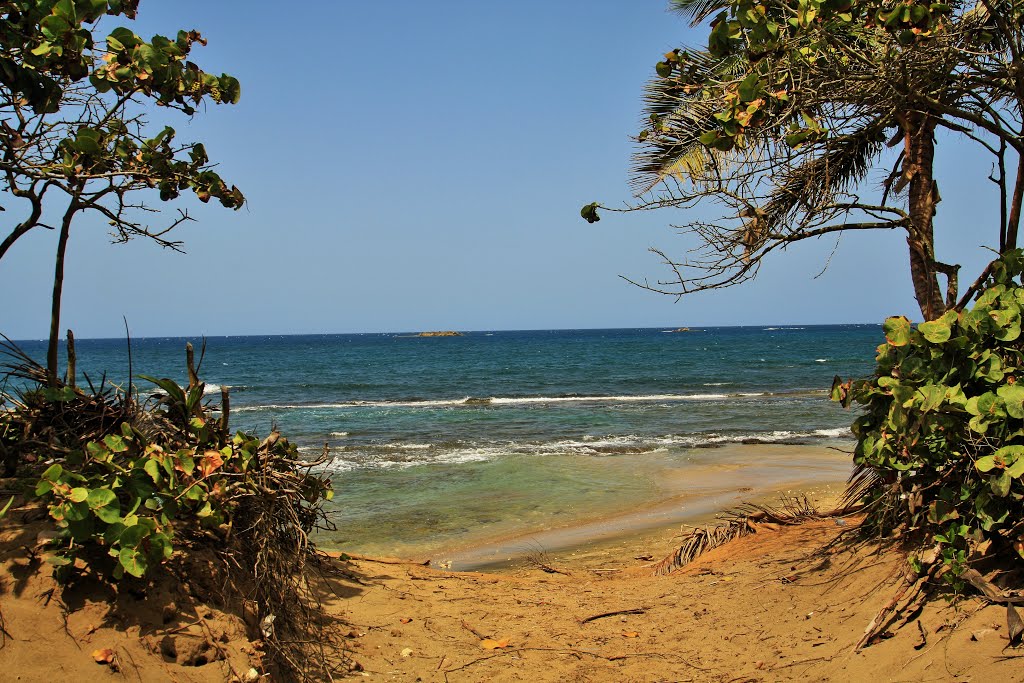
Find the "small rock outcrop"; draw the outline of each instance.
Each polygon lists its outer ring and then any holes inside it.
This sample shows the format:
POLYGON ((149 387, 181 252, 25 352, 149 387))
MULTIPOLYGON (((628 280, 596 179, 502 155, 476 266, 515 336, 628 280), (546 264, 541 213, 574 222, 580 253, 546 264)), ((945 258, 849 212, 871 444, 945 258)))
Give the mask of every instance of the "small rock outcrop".
POLYGON ((458 331, 432 331, 420 332, 415 336, 422 337, 452 337, 463 336, 463 334, 458 331))

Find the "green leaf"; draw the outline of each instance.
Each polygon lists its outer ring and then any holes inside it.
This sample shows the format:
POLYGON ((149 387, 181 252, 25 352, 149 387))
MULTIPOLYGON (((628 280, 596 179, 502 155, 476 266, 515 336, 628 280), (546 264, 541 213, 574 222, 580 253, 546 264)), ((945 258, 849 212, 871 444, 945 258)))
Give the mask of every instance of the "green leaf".
POLYGON ((960 515, 952 503, 942 500, 936 500, 930 505, 929 512, 929 521, 936 524, 941 524, 951 520, 959 519, 960 515))
POLYGON ((60 482, 64 470, 60 464, 53 464, 41 475, 41 479, 49 482, 56 483, 60 482))
POLYGON ((1012 479, 1009 474, 1004 471, 999 475, 993 475, 989 481, 992 492, 997 496, 1002 497, 1006 497, 1009 493, 1012 481, 1012 479))
POLYGON ((597 211, 599 205, 596 201, 592 203, 584 206, 581 210, 581 216, 590 224, 600 221, 600 217, 597 211))
POLYGON ((103 441, 109 450, 114 453, 119 453, 127 451, 129 447, 121 436, 115 435, 107 435, 103 441))
POLYGON ((945 321, 941 319, 922 323, 917 327, 926 340, 934 344, 940 344, 949 340, 951 336, 951 330, 950 325, 945 321))
POLYGON ((883 328, 887 341, 893 346, 900 347, 905 346, 909 343, 911 335, 911 323, 906 317, 902 316, 887 318, 883 324, 883 328))
POLYGON ((758 73, 751 73, 742 80, 738 86, 737 91, 742 102, 749 102, 756 99, 760 91, 760 85, 758 73))
POLYGON ((56 567, 66 566, 71 564, 73 560, 65 555, 59 554, 50 554, 45 557, 45 561, 49 564, 56 567))
POLYGON ((117 500, 116 495, 113 491, 107 488, 97 488, 88 492, 87 500, 90 509, 94 509, 107 506, 116 503, 117 500))
POLYGON ((1024 474, 1024 457, 1020 457, 1015 460, 1011 466, 1007 467, 1005 471, 1011 478, 1018 479, 1024 474))
POLYGON ((143 554, 134 548, 122 548, 119 554, 119 562, 126 572, 133 576, 141 578, 146 572, 148 568, 148 562, 143 554))
POLYGON ((161 477, 160 467, 154 458, 149 458, 145 460, 143 467, 144 471, 149 475, 155 484, 159 484, 161 477))
POLYGON ((1024 386, 1014 384, 1001 386, 997 390, 998 396, 1003 399, 1007 413, 1012 417, 1019 419, 1024 419, 1024 386))
POLYGON ((72 489, 68 497, 72 502, 79 503, 83 502, 89 497, 89 490, 81 487, 77 487, 72 489))
POLYGON ((126 526, 118 538, 118 542, 121 547, 137 548, 142 542, 142 541, 150 535, 150 530, 146 525, 137 524, 126 526))
POLYGON ((185 393, 177 383, 168 378, 158 379, 145 375, 140 374, 139 377, 156 385, 165 392, 174 403, 184 406, 186 401, 185 393))
POLYGON ((975 466, 978 471, 983 472, 987 472, 993 469, 996 465, 996 460, 993 454, 976 459, 975 466))
POLYGON ((86 503, 72 503, 57 507, 62 507, 62 517, 70 522, 80 522, 88 518, 90 509, 86 503))
POLYGON ((917 391, 921 400, 920 411, 927 412, 933 411, 940 407, 945 400, 946 396, 946 386, 930 384, 922 387, 917 391))

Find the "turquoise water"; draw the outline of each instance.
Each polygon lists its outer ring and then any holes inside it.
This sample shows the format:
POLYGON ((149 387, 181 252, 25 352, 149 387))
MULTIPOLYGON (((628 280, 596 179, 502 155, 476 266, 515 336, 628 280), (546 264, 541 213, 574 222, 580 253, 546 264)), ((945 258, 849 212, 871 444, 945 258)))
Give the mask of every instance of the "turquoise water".
MULTIPOLYGON (((323 540, 359 552, 399 551, 444 542, 453 543, 556 524, 563 520, 627 508, 660 493, 665 470, 715 458, 710 446, 737 443, 831 444, 848 438, 852 415, 826 400, 833 375, 862 376, 871 372, 874 349, 883 338, 878 325, 838 326, 705 328, 677 334, 658 329, 472 332, 460 337, 426 338, 395 334, 331 335, 209 338, 201 373, 215 401, 221 386, 231 386, 233 426, 266 433, 275 425, 308 452, 329 444, 334 460, 329 468, 339 492, 331 514, 339 529, 323 540)), ((184 380, 184 338, 133 339, 134 372, 184 380)), ((79 340, 79 368, 96 382, 105 371, 108 381, 124 384, 129 374, 124 340, 79 340)), ((45 354, 42 342, 19 342, 35 358, 45 354)))

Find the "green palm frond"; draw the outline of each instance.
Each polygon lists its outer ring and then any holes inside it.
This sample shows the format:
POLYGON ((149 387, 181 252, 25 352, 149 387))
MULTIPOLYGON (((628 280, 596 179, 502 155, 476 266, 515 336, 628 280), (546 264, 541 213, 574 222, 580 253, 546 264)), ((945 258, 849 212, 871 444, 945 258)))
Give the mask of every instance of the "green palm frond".
POLYGON ((703 85, 731 81, 743 74, 743 62, 736 57, 716 58, 705 51, 683 50, 678 53, 679 65, 679 76, 655 79, 647 85, 644 96, 646 121, 658 120, 660 128, 644 141, 643 148, 634 155, 633 183, 636 194, 644 194, 669 177, 683 177, 701 172, 712 157, 721 154, 710 150, 698 140, 701 134, 716 127, 718 123, 714 118, 718 105, 703 95, 703 85))
POLYGON ((730 4, 722 0, 671 0, 670 5, 670 11, 681 15, 690 20, 691 25, 695 26, 710 17, 726 9, 730 4))

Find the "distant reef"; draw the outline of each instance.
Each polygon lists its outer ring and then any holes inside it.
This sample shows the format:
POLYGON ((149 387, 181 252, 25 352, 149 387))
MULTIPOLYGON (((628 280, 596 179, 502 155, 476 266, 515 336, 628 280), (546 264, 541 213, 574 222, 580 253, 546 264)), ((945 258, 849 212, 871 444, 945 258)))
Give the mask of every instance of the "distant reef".
POLYGON ((418 333, 416 336, 421 337, 453 337, 464 336, 460 332, 448 330, 449 331, 427 331, 418 333))
POLYGON ((688 332, 692 331, 687 327, 682 327, 669 331, 673 333, 679 333, 688 332))

